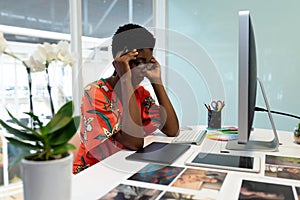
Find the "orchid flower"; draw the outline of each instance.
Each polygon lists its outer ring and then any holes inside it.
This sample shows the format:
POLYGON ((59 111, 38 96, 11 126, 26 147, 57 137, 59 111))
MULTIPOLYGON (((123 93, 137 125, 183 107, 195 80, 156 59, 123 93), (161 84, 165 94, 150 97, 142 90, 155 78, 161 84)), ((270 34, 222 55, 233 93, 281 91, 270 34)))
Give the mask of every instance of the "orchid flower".
POLYGON ((30 56, 29 60, 24 61, 27 66, 29 66, 32 72, 39 72, 44 71, 46 66, 45 66, 43 62, 41 62, 41 60, 36 59, 35 60, 33 56, 30 56))
POLYGON ((64 65, 67 65, 74 66, 75 60, 75 55, 69 51, 69 43, 65 41, 61 41, 57 44, 56 49, 57 55, 57 60, 58 60, 64 63, 64 65))
POLYGON ((29 63, 33 70, 31 71, 36 72, 41 71, 49 66, 51 62, 55 61, 59 61, 63 63, 65 67, 67 65, 73 66, 75 62, 75 55, 69 51, 69 43, 65 41, 61 41, 57 43, 59 44, 50 44, 46 42, 43 45, 39 45, 36 51, 34 51, 34 52, 30 58, 27 63, 29 63))

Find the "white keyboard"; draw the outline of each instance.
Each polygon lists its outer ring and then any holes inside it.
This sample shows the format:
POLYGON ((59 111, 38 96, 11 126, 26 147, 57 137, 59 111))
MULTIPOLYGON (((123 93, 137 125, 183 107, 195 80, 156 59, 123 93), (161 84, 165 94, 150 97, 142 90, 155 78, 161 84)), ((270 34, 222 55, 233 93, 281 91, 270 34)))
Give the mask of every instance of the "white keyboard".
POLYGON ((172 140, 172 143, 188 143, 200 145, 203 140, 205 136, 207 131, 205 130, 200 129, 196 130, 186 130, 180 131, 179 135, 172 140))

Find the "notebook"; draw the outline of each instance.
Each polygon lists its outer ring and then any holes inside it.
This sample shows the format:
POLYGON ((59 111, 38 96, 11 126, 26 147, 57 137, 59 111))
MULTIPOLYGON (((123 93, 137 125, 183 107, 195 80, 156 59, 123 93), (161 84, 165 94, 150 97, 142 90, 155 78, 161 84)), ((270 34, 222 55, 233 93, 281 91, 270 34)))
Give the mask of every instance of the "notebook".
POLYGON ((171 164, 185 152, 190 148, 190 144, 186 144, 168 143, 156 142, 152 142, 152 143, 128 156, 124 159, 130 160, 137 161, 151 162, 161 164, 166 164, 170 165, 171 164))

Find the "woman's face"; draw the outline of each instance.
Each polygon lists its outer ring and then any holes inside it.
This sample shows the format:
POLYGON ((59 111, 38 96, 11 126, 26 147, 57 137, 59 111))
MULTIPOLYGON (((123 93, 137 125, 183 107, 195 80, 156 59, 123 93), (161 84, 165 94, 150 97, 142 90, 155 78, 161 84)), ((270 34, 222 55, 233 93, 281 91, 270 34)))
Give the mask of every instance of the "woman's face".
POLYGON ((142 73, 142 68, 138 66, 141 66, 141 64, 148 64, 150 61, 153 55, 153 52, 148 48, 144 48, 146 49, 142 49, 138 50, 139 53, 136 59, 137 60, 134 60, 130 61, 130 65, 132 76, 132 84, 135 86, 141 83, 143 80, 146 74, 142 73))

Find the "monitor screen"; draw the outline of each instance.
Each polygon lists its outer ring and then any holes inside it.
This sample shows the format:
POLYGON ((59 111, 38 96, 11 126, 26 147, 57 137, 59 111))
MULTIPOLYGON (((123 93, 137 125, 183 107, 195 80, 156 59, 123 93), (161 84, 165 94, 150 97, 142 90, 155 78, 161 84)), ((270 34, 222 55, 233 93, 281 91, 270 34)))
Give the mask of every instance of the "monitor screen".
POLYGON ((238 63, 238 134, 238 143, 247 143, 249 138, 252 127, 255 110, 256 99, 257 81, 256 53, 255 46, 255 41, 253 29, 251 22, 250 15, 250 11, 239 11, 239 30, 238 63))

